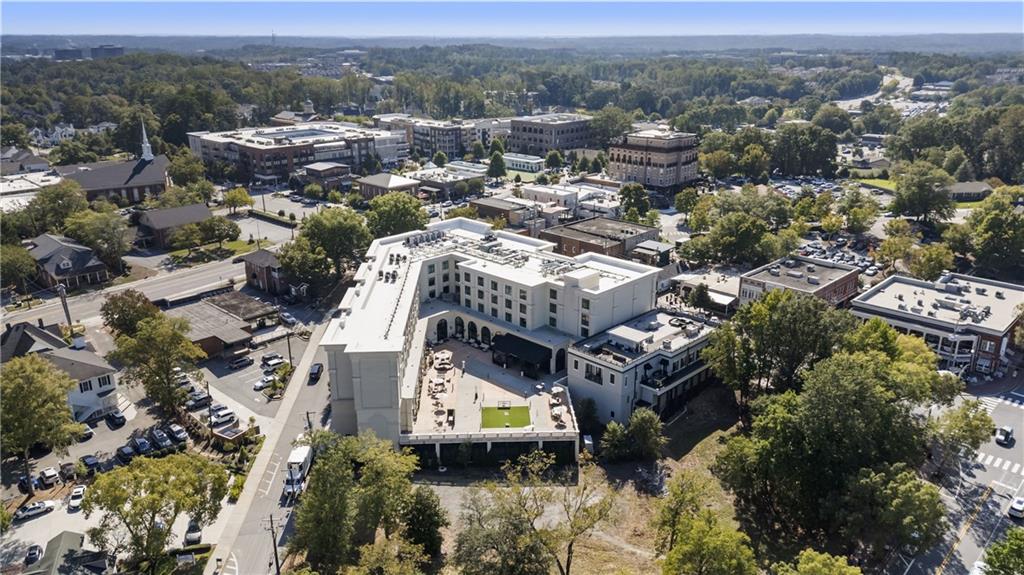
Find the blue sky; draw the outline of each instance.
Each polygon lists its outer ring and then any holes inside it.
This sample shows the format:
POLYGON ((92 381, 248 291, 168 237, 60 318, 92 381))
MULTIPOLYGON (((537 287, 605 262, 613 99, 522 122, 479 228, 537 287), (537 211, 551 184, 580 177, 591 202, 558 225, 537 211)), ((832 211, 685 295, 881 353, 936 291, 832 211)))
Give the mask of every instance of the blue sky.
POLYGON ((450 2, 398 3, 258 2, 48 2, 44 1, 18 2, 4 0, 0 20, 3 34, 88 34, 266 36, 272 31, 279 35, 365 37, 398 36, 468 37, 701 35, 706 34, 783 34, 806 33, 863 35, 882 34, 1021 32, 1024 28, 1024 2, 844 2, 838 1, 770 2, 682 2, 678 3, 594 2, 509 3, 492 1, 478 3, 450 2))

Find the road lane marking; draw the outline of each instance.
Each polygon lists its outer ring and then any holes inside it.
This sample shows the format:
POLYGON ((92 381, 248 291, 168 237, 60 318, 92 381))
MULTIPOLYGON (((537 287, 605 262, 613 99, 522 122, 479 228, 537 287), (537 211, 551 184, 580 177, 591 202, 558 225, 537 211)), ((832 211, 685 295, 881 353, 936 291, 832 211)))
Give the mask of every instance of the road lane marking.
POLYGON ((994 459, 994 455, 988 455, 983 463, 984 466, 988 466, 992 461, 994 459))
POLYGON ((1008 393, 1019 397, 1024 398, 1024 393, 1020 393, 1015 391, 1010 391, 1006 393, 1008 393))
POLYGON ((981 463, 986 456, 986 454, 982 452, 978 452, 976 457, 976 461, 981 463))
POLYGON ((981 498, 978 500, 972 513, 965 524, 957 535, 950 549, 945 556, 935 575, 942 575, 950 559, 958 547, 962 539, 967 532, 979 513, 992 490, 991 483, 986 488, 981 498))
POLYGON ((1010 467, 1012 463, 1010 460, 1006 460, 1006 461, 1002 467, 1003 470, 1005 471, 1009 470, 1010 467))
POLYGON ((1021 464, 1019 463, 1015 463, 1011 471, 1011 473, 1017 474, 1021 467, 1021 464))

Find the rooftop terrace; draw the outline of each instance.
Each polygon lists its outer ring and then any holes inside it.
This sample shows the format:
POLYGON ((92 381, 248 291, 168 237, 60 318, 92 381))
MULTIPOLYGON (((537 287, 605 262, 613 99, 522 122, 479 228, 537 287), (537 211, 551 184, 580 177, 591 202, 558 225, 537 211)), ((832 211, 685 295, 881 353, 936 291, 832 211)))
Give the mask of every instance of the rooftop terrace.
POLYGON ((669 353, 684 348, 708 335, 717 322, 681 312, 673 312, 661 310, 652 311, 574 344, 574 349, 616 365, 625 366, 660 351, 669 353))

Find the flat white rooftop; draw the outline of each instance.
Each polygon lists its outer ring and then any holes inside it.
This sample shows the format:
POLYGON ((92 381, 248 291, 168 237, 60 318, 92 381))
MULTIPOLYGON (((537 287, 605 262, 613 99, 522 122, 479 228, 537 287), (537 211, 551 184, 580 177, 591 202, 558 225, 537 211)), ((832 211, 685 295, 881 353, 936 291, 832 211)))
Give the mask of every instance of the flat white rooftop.
POLYGON ((666 128, 654 128, 636 131, 628 134, 629 137, 660 139, 664 139, 666 140, 691 138, 695 136, 693 133, 681 132, 666 128))
POLYGON ((281 126, 253 127, 221 132, 193 133, 206 141, 222 143, 234 142, 252 147, 269 149, 277 147, 307 144, 315 145, 332 143, 348 139, 385 137, 393 135, 390 131, 362 127, 356 124, 341 122, 307 122, 293 125, 281 126))
POLYGON ((627 366, 637 361, 644 360, 650 355, 660 351, 671 353, 685 348, 709 335, 713 328, 697 317, 657 310, 652 311, 572 345, 575 350, 621 366, 627 366))
POLYGON ((853 310, 869 311, 873 309, 933 323, 940 323, 951 327, 964 326, 1002 336, 1012 325, 1019 314, 1015 309, 1024 302, 1024 286, 959 274, 947 274, 935 282, 931 282, 903 276, 890 276, 853 300, 853 310))
POLYGON ((613 257, 590 253, 569 257, 553 253, 554 243, 502 231, 493 232, 489 223, 464 218, 455 218, 428 224, 427 229, 374 240, 367 252, 366 260, 355 274, 356 285, 347 292, 340 306, 341 317, 333 320, 324 335, 321 345, 346 345, 349 351, 392 351, 402 349, 405 327, 415 300, 422 265, 453 256, 461 269, 481 272, 491 276, 507 278, 526 286, 545 284, 564 287, 566 280, 590 286, 582 290, 596 294, 655 272, 655 268, 613 257))
POLYGON ((529 116, 525 116, 514 118, 518 121, 538 123, 554 125, 592 119, 591 116, 573 113, 552 113, 550 114, 545 114, 529 116))

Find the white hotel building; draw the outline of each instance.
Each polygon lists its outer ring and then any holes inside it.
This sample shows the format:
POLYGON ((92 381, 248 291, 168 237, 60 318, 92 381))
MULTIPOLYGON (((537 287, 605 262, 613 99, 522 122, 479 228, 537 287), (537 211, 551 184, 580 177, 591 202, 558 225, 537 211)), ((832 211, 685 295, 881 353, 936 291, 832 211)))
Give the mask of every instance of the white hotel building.
POLYGON ((411 446, 427 464, 450 464, 460 444, 473 443, 475 452, 495 460, 539 447, 573 459, 578 450, 578 434, 564 377, 571 345, 654 309, 658 268, 589 252, 571 258, 553 253, 554 243, 492 229, 489 224, 460 217, 428 225, 427 229, 374 240, 340 306, 338 317, 332 319, 320 343, 326 352, 332 404, 332 427, 341 434, 370 430, 400 446, 411 446), (510 405, 529 409, 530 425, 497 429, 482 424, 483 411, 510 405), (443 384, 430 362, 439 348, 453 351, 455 377, 443 384), (443 385, 445 393, 427 395, 431 385, 443 385), (559 419, 554 412, 556 404, 570 410, 559 419))

